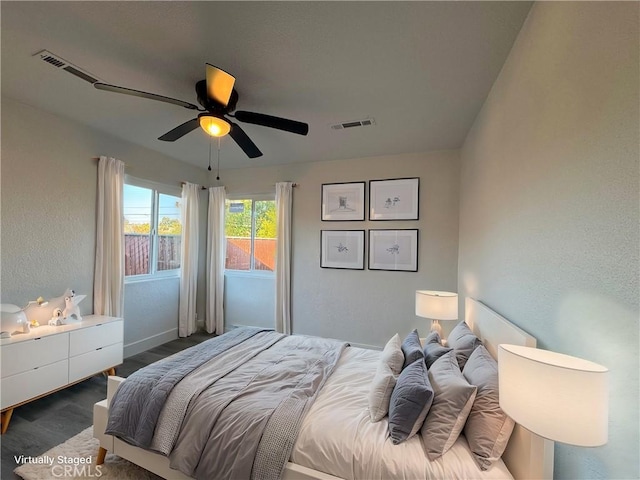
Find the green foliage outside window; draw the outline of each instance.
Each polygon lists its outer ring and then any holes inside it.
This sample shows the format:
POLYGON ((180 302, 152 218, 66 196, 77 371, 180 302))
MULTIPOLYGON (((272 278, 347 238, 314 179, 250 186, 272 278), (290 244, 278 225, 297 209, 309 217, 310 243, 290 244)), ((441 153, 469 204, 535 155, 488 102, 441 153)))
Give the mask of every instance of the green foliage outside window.
POLYGON ((167 217, 163 217, 160 221, 158 227, 158 233, 161 235, 181 235, 181 224, 180 220, 176 219, 172 219, 167 217))
MULTIPOLYGON (((251 232, 252 228, 251 221, 252 200, 239 200, 227 201, 226 211, 225 232, 228 237, 251 237, 251 232), (234 212, 230 212, 229 204, 241 204, 245 205, 242 211, 234 212)), ((256 200, 255 206, 256 238, 276 238, 276 214, 274 201, 262 201, 256 200)))

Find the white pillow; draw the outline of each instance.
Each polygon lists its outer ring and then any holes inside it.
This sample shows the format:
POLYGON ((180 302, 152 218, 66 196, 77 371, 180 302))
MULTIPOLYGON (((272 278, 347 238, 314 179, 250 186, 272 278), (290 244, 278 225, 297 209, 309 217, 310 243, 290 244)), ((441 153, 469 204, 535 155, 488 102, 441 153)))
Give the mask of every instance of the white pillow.
POLYGON ((428 372, 429 380, 435 395, 430 409, 421 429, 422 438, 428 457, 432 461, 441 456, 454 444, 464 426, 476 396, 477 387, 469 384, 460 371, 454 350, 451 350, 434 362, 428 372))
POLYGON ((390 369, 394 374, 399 375, 402 369, 404 362, 404 354, 401 347, 402 344, 398 333, 396 333, 387 343, 384 348, 381 357, 381 361, 389 365, 390 369))
POLYGON ((382 352, 375 375, 370 388, 368 401, 370 416, 372 422, 378 422, 387 415, 389 408, 389 402, 404 362, 404 355, 401 348, 401 341, 399 335, 395 334, 387 343, 382 352))
POLYGON ((397 375, 394 374, 387 363, 379 363, 377 370, 370 389, 368 397, 370 418, 372 422, 377 422, 381 420, 388 414, 390 399, 397 382, 397 375))

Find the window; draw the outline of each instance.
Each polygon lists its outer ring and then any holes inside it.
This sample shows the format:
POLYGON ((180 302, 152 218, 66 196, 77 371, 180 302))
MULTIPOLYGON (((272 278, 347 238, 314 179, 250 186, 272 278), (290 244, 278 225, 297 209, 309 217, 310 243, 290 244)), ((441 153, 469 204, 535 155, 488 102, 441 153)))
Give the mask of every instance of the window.
POLYGON ((127 177, 125 181, 123 198, 124 208, 125 266, 125 277, 143 279, 149 276, 174 275, 179 273, 181 253, 181 235, 182 227, 180 211, 181 196, 177 189, 127 177))
POLYGON ((244 198, 235 200, 227 199, 226 204, 225 226, 226 242, 226 258, 225 267, 228 270, 273 272, 275 268, 276 242, 276 216, 275 199, 244 198))

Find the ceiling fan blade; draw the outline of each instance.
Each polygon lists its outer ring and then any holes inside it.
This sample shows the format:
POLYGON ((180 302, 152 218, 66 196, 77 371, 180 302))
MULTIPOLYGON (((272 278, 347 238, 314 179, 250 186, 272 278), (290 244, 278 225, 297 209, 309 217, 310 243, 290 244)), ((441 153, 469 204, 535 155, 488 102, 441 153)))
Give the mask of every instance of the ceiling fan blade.
POLYGON ((207 63, 206 66, 206 75, 207 95, 209 98, 226 107, 228 104, 235 82, 235 77, 219 68, 207 63))
POLYGON ((162 137, 157 138, 162 141, 172 142, 191 132, 199 127, 199 118, 195 118, 182 124, 161 136, 162 137))
POLYGON ((247 135, 241 127, 234 122, 230 122, 231 124, 231 129, 229 134, 238 145, 246 154, 250 158, 255 158, 259 157, 263 155, 262 153, 254 143, 247 135))
POLYGON ((193 110, 198 110, 197 106, 191 103, 169 97, 141 91, 118 86, 107 84, 101 82, 97 82, 93 84, 96 89, 117 93, 140 97, 172 104, 193 110))
POLYGON ((309 128, 308 124, 296 121, 273 116, 259 113, 243 111, 236 111, 234 115, 236 119, 242 122, 264 126, 302 135, 307 135, 309 128))

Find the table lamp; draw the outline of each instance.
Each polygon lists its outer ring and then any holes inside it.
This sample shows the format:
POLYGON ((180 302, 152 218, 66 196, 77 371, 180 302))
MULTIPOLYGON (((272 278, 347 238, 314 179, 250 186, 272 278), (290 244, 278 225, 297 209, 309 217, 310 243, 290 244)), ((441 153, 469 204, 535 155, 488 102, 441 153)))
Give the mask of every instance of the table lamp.
POLYGON ((437 331, 440 336, 442 336, 442 328, 439 322, 441 320, 458 320, 458 293, 437 291, 421 290, 416 291, 415 311, 416 315, 422 317, 427 318, 432 320, 431 331, 437 331))
POLYGON ((500 343, 498 350, 499 382, 499 402, 502 409, 508 416, 531 432, 547 439, 577 446, 593 447, 603 445, 607 442, 608 432, 608 369, 602 366, 589 361, 541 349, 500 343))

